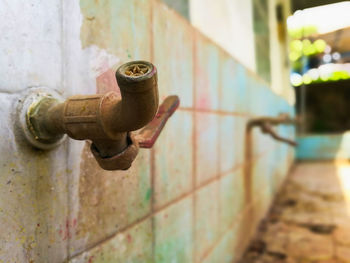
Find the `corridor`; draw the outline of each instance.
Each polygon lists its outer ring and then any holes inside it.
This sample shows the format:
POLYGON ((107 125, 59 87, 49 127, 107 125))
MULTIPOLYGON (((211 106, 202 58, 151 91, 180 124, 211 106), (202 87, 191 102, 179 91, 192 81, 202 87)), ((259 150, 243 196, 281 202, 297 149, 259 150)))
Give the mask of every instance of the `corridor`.
POLYGON ((245 253, 241 263, 314 263, 343 263, 350 262, 350 163, 342 160, 337 162, 305 162, 297 164, 277 196, 268 216, 260 225, 256 235, 245 253))

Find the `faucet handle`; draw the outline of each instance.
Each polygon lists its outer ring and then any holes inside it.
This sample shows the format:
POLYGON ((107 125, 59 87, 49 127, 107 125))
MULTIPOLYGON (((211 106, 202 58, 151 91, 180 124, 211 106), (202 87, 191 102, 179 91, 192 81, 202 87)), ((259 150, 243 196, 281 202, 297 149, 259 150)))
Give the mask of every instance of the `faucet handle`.
POLYGON ((135 137, 139 144, 140 148, 152 148, 158 137, 163 128, 168 120, 180 105, 180 101, 178 96, 174 95, 167 97, 159 107, 158 111, 156 115, 153 120, 144 127, 135 137))

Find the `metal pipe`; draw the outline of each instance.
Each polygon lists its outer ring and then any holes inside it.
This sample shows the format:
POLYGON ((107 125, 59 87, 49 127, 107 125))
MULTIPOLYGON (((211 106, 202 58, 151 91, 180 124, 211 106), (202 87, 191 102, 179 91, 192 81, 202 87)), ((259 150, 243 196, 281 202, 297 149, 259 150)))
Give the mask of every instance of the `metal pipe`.
POLYGON ((263 123, 262 127, 261 125, 261 131, 262 129, 263 133, 267 133, 271 135, 271 137, 275 139, 276 140, 283 142, 295 147, 295 146, 299 145, 296 142, 287 138, 284 138, 277 134, 275 130, 274 131, 271 125, 267 123, 263 123))
POLYGON ((263 123, 268 123, 272 125, 286 124, 287 125, 294 125, 298 123, 299 121, 296 119, 290 118, 289 114, 283 113, 276 117, 259 117, 249 120, 248 125, 249 128, 251 128, 255 126, 259 126, 263 123))
POLYGON ((247 126, 247 132, 249 136, 251 132, 251 130, 255 127, 260 127, 263 133, 266 133, 271 135, 271 137, 279 141, 284 142, 292 146, 297 146, 297 144, 295 141, 285 138, 282 137, 275 132, 272 127, 274 125, 282 125, 280 124, 289 125, 295 125, 300 122, 298 121, 300 120, 289 118, 291 117, 287 114, 283 113, 276 117, 260 117, 249 120, 247 126))

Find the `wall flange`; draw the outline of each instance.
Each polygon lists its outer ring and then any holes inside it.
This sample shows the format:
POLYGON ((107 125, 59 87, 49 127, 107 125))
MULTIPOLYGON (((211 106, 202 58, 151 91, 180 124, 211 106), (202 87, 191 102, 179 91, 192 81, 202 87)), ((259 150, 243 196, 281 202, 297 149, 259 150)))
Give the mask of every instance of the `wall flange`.
POLYGON ((60 103, 64 101, 63 97, 59 94, 56 90, 45 87, 32 87, 25 91, 22 97, 19 101, 18 108, 18 120, 25 137, 31 145, 35 147, 43 150, 47 150, 52 149, 56 147, 64 141, 67 136, 64 134, 53 136, 44 136, 42 131, 39 137, 38 128, 35 128, 36 124, 33 118, 34 115, 43 114, 37 110, 41 107, 38 106, 43 104, 41 103, 46 103, 53 104, 60 103))

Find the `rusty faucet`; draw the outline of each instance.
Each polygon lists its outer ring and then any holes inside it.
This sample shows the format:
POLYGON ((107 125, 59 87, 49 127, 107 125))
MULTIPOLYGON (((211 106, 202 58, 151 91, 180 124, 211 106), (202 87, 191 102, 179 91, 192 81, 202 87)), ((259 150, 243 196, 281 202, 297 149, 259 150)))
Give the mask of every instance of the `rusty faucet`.
POLYGON ((134 61, 122 65, 117 70, 116 77, 122 98, 114 91, 105 94, 87 95, 79 95, 70 97, 64 102, 51 94, 41 92, 34 100, 32 95, 27 98, 24 108, 25 122, 24 132, 28 140, 36 147, 46 149, 59 143, 65 134, 76 140, 92 140, 91 151, 101 167, 107 170, 125 170, 130 167, 138 152, 139 146, 146 148, 152 147, 166 121, 179 105, 179 99, 176 95, 168 97, 161 106, 157 116, 158 104, 157 71, 155 66, 148 62, 142 61, 134 61), (137 134, 131 132, 148 125, 137 134))
POLYGON ((246 191, 245 192, 245 201, 247 204, 251 204, 253 197, 252 179, 253 173, 253 140, 252 131, 254 127, 260 127, 263 133, 270 134, 273 138, 277 140, 288 144, 295 147, 297 144, 296 142, 290 139, 282 137, 275 132, 272 127, 278 125, 282 124, 289 125, 296 125, 298 122, 298 120, 290 118, 288 114, 283 113, 276 117, 259 117, 251 119, 247 123, 245 139, 245 161, 248 165, 244 165, 244 183, 246 191))
POLYGON ((288 144, 292 146, 297 146, 296 142, 287 138, 284 138, 277 134, 275 130, 274 130, 272 126, 283 124, 290 125, 295 125, 299 122, 295 119, 293 119, 287 114, 282 113, 277 117, 260 117, 252 119, 248 121, 247 128, 248 133, 250 133, 253 127, 260 127, 262 132, 266 134, 270 134, 271 137, 277 140, 288 144))

